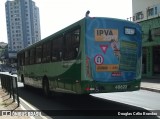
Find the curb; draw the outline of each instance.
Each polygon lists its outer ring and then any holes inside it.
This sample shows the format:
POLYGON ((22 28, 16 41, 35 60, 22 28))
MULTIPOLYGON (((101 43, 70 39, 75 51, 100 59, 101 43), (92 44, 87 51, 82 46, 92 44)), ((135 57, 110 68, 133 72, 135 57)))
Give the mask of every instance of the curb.
POLYGON ((150 91, 160 93, 160 90, 150 88, 142 87, 141 88, 141 89, 150 91))

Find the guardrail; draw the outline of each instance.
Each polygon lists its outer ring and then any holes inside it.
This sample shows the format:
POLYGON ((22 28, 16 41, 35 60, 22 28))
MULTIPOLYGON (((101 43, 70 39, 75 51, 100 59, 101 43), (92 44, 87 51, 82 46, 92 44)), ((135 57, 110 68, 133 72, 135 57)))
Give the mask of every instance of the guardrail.
POLYGON ((19 108, 20 101, 19 100, 18 85, 17 80, 17 76, 5 73, 0 73, 1 84, 2 88, 3 89, 8 92, 8 93, 10 96, 11 99, 13 96, 13 102, 15 102, 16 101, 18 105, 17 105, 19 108))

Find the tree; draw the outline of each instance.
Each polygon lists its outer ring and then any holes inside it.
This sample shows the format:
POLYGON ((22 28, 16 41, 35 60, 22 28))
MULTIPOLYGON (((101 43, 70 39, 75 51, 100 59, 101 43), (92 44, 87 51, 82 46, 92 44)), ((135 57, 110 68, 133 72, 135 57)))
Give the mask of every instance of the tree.
POLYGON ((3 48, 1 48, 0 59, 2 62, 5 58, 6 59, 10 58, 8 56, 8 45, 7 45, 3 48))

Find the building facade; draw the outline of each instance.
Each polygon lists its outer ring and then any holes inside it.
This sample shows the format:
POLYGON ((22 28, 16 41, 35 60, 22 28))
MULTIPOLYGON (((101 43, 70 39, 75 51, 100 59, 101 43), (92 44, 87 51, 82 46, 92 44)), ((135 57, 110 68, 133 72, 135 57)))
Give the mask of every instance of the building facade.
POLYGON ((13 58, 16 57, 16 53, 20 50, 40 40, 41 40, 40 24, 39 13, 39 9, 32 0, 7 0, 5 4, 6 14, 7 33, 8 39, 8 46, 9 58, 13 58))
POLYGON ((143 53, 142 63, 142 67, 143 73, 142 71, 143 76, 151 77, 156 76, 154 77, 159 77, 160 75, 160 0, 132 0, 133 17, 133 21, 140 24, 142 28, 142 43, 143 49, 142 47, 143 53))

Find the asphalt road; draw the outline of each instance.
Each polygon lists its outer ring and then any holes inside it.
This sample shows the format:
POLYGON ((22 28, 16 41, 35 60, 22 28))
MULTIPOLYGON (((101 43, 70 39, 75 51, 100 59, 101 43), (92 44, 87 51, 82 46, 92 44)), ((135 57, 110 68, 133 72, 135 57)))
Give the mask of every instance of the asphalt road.
POLYGON ((142 90, 133 92, 117 93, 113 93, 97 94, 86 96, 71 95, 59 94, 59 95, 48 98, 44 97, 42 94, 41 90, 38 90, 33 88, 29 89, 30 90, 24 88, 22 84, 19 84, 19 94, 22 99, 26 100, 29 104, 45 113, 45 114, 50 115, 50 118, 59 119, 123 119, 127 118, 132 119, 158 119, 158 117, 156 116, 139 116, 144 112, 150 113, 149 112, 148 110, 160 110, 160 102, 159 104, 160 97, 160 93, 156 93, 148 91, 142 90), (136 112, 137 116, 134 115, 136 112), (69 113, 71 115, 66 115, 69 113), (132 114, 132 116, 128 115, 132 114))
POLYGON ((95 94, 92 96, 99 97, 105 99, 114 101, 119 102, 126 104, 128 104, 143 108, 149 110, 160 110, 160 102, 159 104, 160 98, 160 93, 153 92, 145 90, 140 90, 138 91, 118 93, 113 93, 99 94, 95 94))

